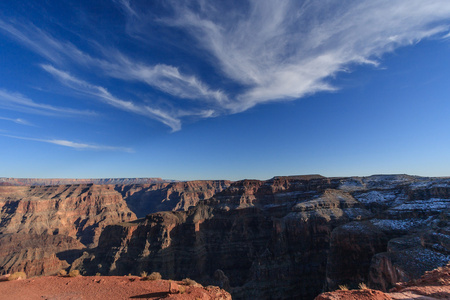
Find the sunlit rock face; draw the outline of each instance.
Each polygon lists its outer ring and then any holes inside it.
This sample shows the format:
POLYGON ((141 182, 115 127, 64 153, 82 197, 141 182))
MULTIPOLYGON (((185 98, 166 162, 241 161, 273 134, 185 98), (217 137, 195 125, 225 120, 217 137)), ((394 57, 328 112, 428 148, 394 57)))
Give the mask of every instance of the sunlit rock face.
POLYGON ((28 272, 29 276, 54 274, 61 269, 68 266, 67 259, 70 263, 70 250, 77 252, 84 248, 95 247, 103 228, 108 225, 136 219, 135 215, 127 206, 120 193, 114 190, 114 186, 90 184, 86 185, 32 186, 0 186, 0 247, 2 251, 0 258, 0 272, 5 273, 15 271, 24 270, 28 272))

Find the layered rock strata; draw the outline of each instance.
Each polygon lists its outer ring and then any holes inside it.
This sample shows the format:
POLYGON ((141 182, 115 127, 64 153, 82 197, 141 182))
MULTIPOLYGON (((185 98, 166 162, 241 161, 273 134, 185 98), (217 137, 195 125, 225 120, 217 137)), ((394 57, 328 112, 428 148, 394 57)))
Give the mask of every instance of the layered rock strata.
POLYGON ((158 271, 166 278, 181 279, 188 277, 205 284, 216 284, 230 290, 236 299, 312 299, 322 291, 336 289, 338 285, 345 284, 352 288, 363 282, 372 287, 385 290, 402 281, 417 278, 426 271, 445 264, 450 258, 449 244, 450 180, 446 178, 426 178, 404 175, 339 178, 326 178, 318 175, 278 177, 265 181, 253 180, 231 181, 201 181, 104 186, 88 185, 41 187, 0 187, 1 224, 0 247, 7 249, 7 258, 0 262, 0 271, 27 268, 36 274, 48 274, 47 270, 70 265, 88 274, 121 275, 158 271), (46 245, 57 250, 35 251, 40 236, 45 236, 46 245), (19 247, 30 251, 18 252, 18 234, 26 234, 28 242, 19 247))
POLYGON ((394 176, 374 176, 363 178, 326 178, 319 176, 297 177, 277 177, 267 181, 247 180, 234 182, 211 198, 200 202, 188 211, 160 212, 149 215, 143 220, 120 225, 108 226, 101 235, 98 246, 81 265, 88 273, 121 274, 158 271, 167 277, 178 279, 189 277, 206 284, 214 281, 214 274, 219 270, 228 278, 233 296, 239 299, 311 299, 323 290, 334 289, 340 284, 357 285, 362 282, 381 288, 390 288, 401 277, 389 278, 382 266, 390 270, 395 269, 406 278, 414 278, 450 259, 445 242, 448 237, 446 215, 450 207, 448 189, 449 179, 435 179, 398 175, 394 176), (378 263, 380 257, 388 256, 397 238, 419 238, 419 245, 413 246, 419 267, 407 268, 404 261, 382 259, 383 263, 378 263))
POLYGON ((83 248, 96 246, 100 235, 104 227, 108 225, 136 219, 135 214, 129 210, 125 202, 119 193, 114 190, 114 186, 101 186, 89 184, 89 185, 47 186, 0 186, 0 248, 2 252, 0 259, 0 273, 5 273, 13 271, 26 270, 29 276, 47 274, 51 274, 68 265, 66 259, 71 250, 76 252, 83 248))
POLYGON ((369 210, 374 213, 374 217, 368 220, 353 222, 343 225, 333 231, 331 240, 327 271, 327 288, 331 291, 344 284, 355 288, 360 282, 367 283, 370 287, 385 291, 393 287, 396 282, 412 280, 421 276, 425 272, 446 264, 450 260, 449 227, 448 218, 450 211, 450 179, 430 179, 405 176, 373 176, 361 180, 361 186, 350 186, 343 184, 340 188, 353 191, 353 196, 369 210))

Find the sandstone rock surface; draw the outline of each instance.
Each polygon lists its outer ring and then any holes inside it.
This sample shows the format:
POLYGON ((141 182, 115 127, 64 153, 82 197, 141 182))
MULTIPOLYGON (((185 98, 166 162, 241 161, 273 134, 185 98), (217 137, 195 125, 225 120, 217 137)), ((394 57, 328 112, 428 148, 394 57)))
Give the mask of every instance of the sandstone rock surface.
POLYGON ((136 219, 135 214, 127 207, 126 203, 118 192, 114 190, 114 186, 89 184, 87 185, 40 186, 0 186, 0 248, 2 252, 0 259, 0 273, 25 270, 29 276, 48 274, 53 274, 62 268, 66 268, 73 258, 83 248, 96 246, 101 232, 107 225, 136 219))

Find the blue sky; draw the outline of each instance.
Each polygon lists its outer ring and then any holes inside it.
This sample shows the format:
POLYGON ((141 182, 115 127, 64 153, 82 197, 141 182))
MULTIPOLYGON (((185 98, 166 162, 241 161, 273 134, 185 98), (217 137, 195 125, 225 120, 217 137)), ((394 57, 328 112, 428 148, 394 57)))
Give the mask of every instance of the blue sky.
POLYGON ((429 176, 450 176, 450 1, 369 1, 201 1, 142 1, 122 0, 62 1, 1 1, 0 9, 0 177, 81 178, 114 177, 159 177, 176 180, 266 178, 278 175, 315 174, 341 176, 401 173, 429 176))

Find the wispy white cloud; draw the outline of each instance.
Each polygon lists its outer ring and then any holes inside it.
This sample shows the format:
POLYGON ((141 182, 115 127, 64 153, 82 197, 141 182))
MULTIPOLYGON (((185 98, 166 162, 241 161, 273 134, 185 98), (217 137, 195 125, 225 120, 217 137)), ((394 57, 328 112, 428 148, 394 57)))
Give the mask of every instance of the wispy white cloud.
MULTIPOLYGON (((14 39, 38 54, 59 66, 68 68, 71 64, 75 64, 98 70, 97 74, 127 81, 142 82, 153 88, 164 92, 175 97, 194 100, 201 103, 203 102, 209 105, 216 105, 229 100, 223 91, 212 89, 194 75, 183 74, 178 67, 165 64, 148 65, 137 60, 132 59, 116 49, 111 48, 92 42, 98 49, 101 58, 95 57, 82 51, 71 43, 66 41, 60 41, 32 24, 26 23, 21 24, 11 21, 7 22, 0 20, 0 28, 14 39)), ((129 15, 138 15, 130 6, 130 1, 122 0, 117 1, 129 15)), ((153 110, 154 115, 162 115, 155 120, 167 119, 160 110, 153 110)), ((176 125, 172 119, 172 125, 162 122, 176 131, 182 125, 176 125)), ((194 108, 188 115, 203 116, 194 108)), ((106 98, 111 98, 109 94, 106 98)))
POLYGON ((19 118, 12 118, 0 117, 0 120, 4 120, 13 122, 21 125, 34 126, 34 125, 26 120, 19 118))
POLYGON ((181 129, 181 121, 175 117, 171 116, 169 113, 159 109, 150 107, 146 105, 140 105, 130 101, 122 100, 114 96, 104 87, 93 85, 77 78, 66 72, 60 70, 50 65, 42 65, 43 69, 54 76, 67 86, 77 91, 97 98, 110 105, 119 109, 155 119, 170 127, 173 131, 177 131, 181 129))
POLYGON ((162 91, 166 93, 177 97, 202 101, 223 103, 228 100, 223 91, 211 89, 204 83, 196 77, 192 75, 187 75, 180 72, 179 68, 165 64, 149 65, 132 60, 128 57, 118 51, 107 49, 103 49, 105 56, 114 58, 114 62, 106 61, 97 64, 108 76, 129 81, 138 81, 143 82, 154 88, 162 91))
POLYGON ((132 17, 137 17, 139 16, 137 12, 131 7, 130 0, 113 0, 113 2, 117 3, 124 11, 126 15, 128 15, 132 17))
MULTIPOLYGON (((211 90, 208 86, 193 75, 182 74, 177 67, 164 64, 149 65, 131 59, 116 49, 111 49, 95 43, 105 58, 96 58, 82 51, 71 43, 66 41, 61 41, 53 37, 32 24, 18 24, 15 22, 5 22, 0 19, 0 28, 6 32, 13 38, 40 55, 51 61, 60 65, 69 62, 96 68, 101 70, 108 76, 129 81, 138 81, 143 82, 157 89, 177 97, 202 100, 203 99, 213 99, 219 101, 224 100, 226 97, 222 91, 218 90, 211 90)), ((126 7, 129 7, 129 1, 118 1, 126 7)))
POLYGON ((160 26, 175 27, 191 36, 198 44, 186 47, 203 59, 239 88, 239 92, 216 88, 221 83, 212 83, 198 74, 187 74, 181 71, 185 69, 162 62, 149 64, 143 59, 135 58, 113 47, 97 43, 86 38, 91 50, 96 47, 96 54, 85 52, 70 42, 61 40, 30 23, 0 20, 0 30, 52 63, 41 66, 66 85, 77 91, 100 99, 107 104, 126 111, 146 116, 165 124, 175 131, 180 130, 182 121, 187 117, 207 118, 222 114, 242 112, 256 105, 272 101, 294 100, 322 91, 333 91, 339 88, 331 83, 331 78, 355 65, 362 64, 379 65, 383 54, 393 51, 399 47, 410 45, 427 38, 440 36, 448 39, 450 21, 450 2, 446 0, 370 1, 344 1, 248 0, 233 3, 201 0, 183 1, 169 0, 164 4, 172 7, 173 15, 156 17, 141 9, 141 2, 130 0, 113 0, 133 24, 130 29, 140 30, 141 38, 150 37, 155 21, 160 26), (74 64, 96 71, 96 76, 107 76, 126 82, 140 82, 174 97, 190 101, 168 101, 167 107, 173 107, 170 111, 141 103, 147 99, 133 102, 120 99, 109 92, 106 88, 73 76, 79 72, 68 73, 74 64))
POLYGON ((55 38, 48 33, 28 22, 18 22, 13 20, 5 21, 0 18, 0 31, 3 31, 13 39, 45 58, 54 63, 61 63, 74 61, 79 64, 88 65, 98 62, 97 60, 79 49, 71 43, 67 41, 61 41, 55 38))
POLYGON ((21 112, 37 114, 51 116, 92 116, 97 115, 95 112, 86 110, 79 110, 75 109, 56 106, 36 102, 19 93, 12 92, 5 90, 0 89, 0 107, 7 109, 21 112))
POLYGON ((11 135, 1 134, 1 136, 17 139, 33 141, 48 143, 80 150, 86 150, 109 151, 116 151, 127 152, 131 153, 134 152, 132 148, 124 147, 120 147, 100 145, 81 143, 66 140, 52 139, 43 139, 23 137, 11 135))
POLYGON ((240 112, 259 103, 278 100, 295 99, 320 91, 327 91, 336 89, 327 81, 330 77, 354 64, 376 64, 380 56, 399 47, 412 44, 441 32, 447 32, 450 18, 450 2, 443 0, 423 1, 419 0, 397 1, 338 1, 252 0, 236 9, 223 6, 218 2, 198 1, 171 1, 175 13, 174 17, 162 20, 166 25, 178 27, 185 30, 197 40, 200 46, 215 57, 223 74, 248 87, 246 91, 225 106, 234 112, 240 112))

